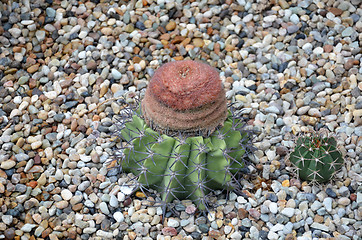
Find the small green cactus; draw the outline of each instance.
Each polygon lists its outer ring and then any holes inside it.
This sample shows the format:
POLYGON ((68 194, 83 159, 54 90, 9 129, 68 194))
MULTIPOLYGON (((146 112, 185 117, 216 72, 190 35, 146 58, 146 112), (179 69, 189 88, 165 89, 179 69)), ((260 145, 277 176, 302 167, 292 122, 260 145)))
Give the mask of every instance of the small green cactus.
POLYGON ((329 181, 332 177, 342 166, 344 161, 341 152, 337 148, 337 143, 334 137, 323 136, 321 133, 320 135, 302 135, 297 139, 296 146, 293 152, 289 154, 289 159, 292 164, 296 167, 298 174, 301 180, 308 181, 312 181, 322 183, 329 181))
POLYGON ((222 84, 217 71, 208 65, 203 63, 188 60, 167 63, 157 70, 151 80, 141 104, 134 109, 130 108, 124 110, 120 123, 119 137, 124 144, 119 157, 122 171, 133 173, 138 189, 154 189, 160 193, 162 201, 168 203, 176 199, 192 199, 201 211, 208 207, 208 194, 215 190, 230 190, 238 186, 237 176, 245 167, 245 159, 251 151, 250 141, 251 133, 243 130, 243 124, 240 116, 233 111, 227 109, 227 102, 222 84))

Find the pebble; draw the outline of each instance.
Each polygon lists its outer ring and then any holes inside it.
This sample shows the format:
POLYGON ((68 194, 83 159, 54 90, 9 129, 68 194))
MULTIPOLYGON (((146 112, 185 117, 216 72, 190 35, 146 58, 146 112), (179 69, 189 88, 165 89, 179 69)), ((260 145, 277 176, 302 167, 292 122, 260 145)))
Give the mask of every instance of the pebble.
POLYGON ((29 232, 32 231, 33 228, 36 227, 36 224, 33 224, 28 223, 24 224, 21 228, 21 231, 25 232, 29 232))
POLYGON ((282 214, 290 218, 294 215, 295 211, 295 209, 293 208, 284 208, 281 212, 282 214))
POLYGON ((111 72, 113 78, 117 80, 121 79, 122 75, 118 70, 114 69, 112 69, 111 72))
POLYGON ((64 189, 63 191, 62 189, 61 195, 63 199, 67 201, 71 199, 73 196, 73 195, 68 189, 64 189))
POLYGON ((113 215, 114 219, 118 222, 123 222, 124 220, 124 215, 120 212, 115 212, 113 215))
POLYGON ((99 210, 100 208, 101 212, 107 215, 111 213, 110 212, 106 203, 105 202, 101 202, 99 205, 99 210))

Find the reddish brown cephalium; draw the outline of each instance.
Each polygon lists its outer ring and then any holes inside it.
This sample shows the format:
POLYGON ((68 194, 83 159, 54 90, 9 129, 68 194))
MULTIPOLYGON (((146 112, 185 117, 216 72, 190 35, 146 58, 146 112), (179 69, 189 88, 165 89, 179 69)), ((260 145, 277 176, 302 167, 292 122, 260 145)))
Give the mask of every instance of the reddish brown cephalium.
POLYGON ((147 123, 152 126, 155 130, 162 131, 162 130, 183 131, 190 133, 200 131, 207 133, 214 131, 217 126, 221 125, 226 118, 227 114, 227 103, 224 90, 218 73, 215 69, 208 65, 203 63, 190 60, 184 60, 167 63, 158 69, 153 76, 147 89, 142 104, 143 115, 147 123))

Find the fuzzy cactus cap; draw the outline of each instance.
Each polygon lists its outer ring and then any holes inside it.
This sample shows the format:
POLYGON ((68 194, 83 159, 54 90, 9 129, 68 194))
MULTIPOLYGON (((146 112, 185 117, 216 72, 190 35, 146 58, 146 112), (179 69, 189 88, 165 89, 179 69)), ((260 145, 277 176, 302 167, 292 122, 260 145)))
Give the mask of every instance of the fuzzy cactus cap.
POLYGON ((162 132, 166 132, 169 134, 176 133, 180 131, 188 135, 199 134, 207 135, 213 132, 215 128, 223 124, 228 115, 225 93, 217 70, 210 66, 200 62, 189 60, 176 61, 165 64, 157 70, 152 78, 142 101, 142 110, 146 123, 155 130, 162 132))

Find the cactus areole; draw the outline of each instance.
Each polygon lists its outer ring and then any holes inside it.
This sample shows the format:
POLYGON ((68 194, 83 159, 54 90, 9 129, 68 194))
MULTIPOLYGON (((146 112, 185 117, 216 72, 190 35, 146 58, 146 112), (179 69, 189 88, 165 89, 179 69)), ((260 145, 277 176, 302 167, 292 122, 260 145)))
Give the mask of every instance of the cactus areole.
POLYGON ((207 196, 211 191, 219 189, 231 189, 237 185, 236 175, 244 166, 245 157, 249 150, 249 133, 242 130, 243 124, 237 116, 227 109, 227 102, 218 71, 206 64, 189 60, 168 63, 157 69, 151 80, 141 104, 140 110, 134 111, 129 119, 121 123, 120 137, 125 144, 121 158, 121 170, 133 173, 140 189, 156 189, 161 195, 162 201, 170 202, 174 199, 193 199, 201 211, 207 207, 207 196))

